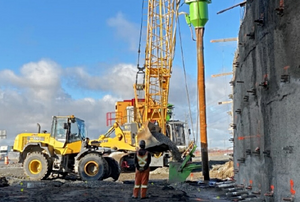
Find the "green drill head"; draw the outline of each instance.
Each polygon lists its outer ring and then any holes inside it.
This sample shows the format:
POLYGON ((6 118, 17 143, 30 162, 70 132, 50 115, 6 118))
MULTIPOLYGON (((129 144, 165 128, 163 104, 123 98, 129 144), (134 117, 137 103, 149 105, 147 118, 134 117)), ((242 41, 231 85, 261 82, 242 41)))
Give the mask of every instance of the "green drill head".
POLYGON ((190 15, 188 16, 186 16, 186 20, 189 26, 191 23, 195 28, 204 27, 208 20, 208 3, 211 3, 211 0, 185 0, 185 3, 189 5, 190 15))

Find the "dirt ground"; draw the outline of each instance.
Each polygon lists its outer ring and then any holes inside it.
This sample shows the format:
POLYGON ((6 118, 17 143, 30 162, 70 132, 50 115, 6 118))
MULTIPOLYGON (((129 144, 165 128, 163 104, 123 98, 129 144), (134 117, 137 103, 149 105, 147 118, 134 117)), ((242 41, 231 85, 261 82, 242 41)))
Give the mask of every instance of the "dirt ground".
MULTIPOLYGON (((23 173, 23 170, 19 164, 0 165, 0 177, 4 177, 7 181, 8 186, 0 187, 0 201, 9 201, 13 202, 26 201, 41 201, 45 202, 50 201, 77 201, 75 202, 88 201, 127 202, 141 201, 138 199, 131 199, 134 182, 134 173, 121 173, 119 180, 115 182, 111 179, 107 179, 103 181, 81 181, 72 175, 65 179, 56 178, 40 181, 29 181, 23 173)), ((149 199, 143 199, 142 201, 160 202, 163 201, 216 201, 221 202, 230 201, 226 197, 224 192, 213 187, 209 187, 207 183, 200 183, 203 178, 201 172, 194 172, 188 177, 186 182, 169 184, 168 181, 168 168, 159 168, 150 172, 150 180, 148 186, 148 193, 149 199)), ((230 172, 230 176, 233 176, 233 169, 228 161, 225 165, 214 165, 210 173, 211 180, 216 177, 226 179, 225 172, 230 172), (231 169, 232 172, 227 171, 231 169)))

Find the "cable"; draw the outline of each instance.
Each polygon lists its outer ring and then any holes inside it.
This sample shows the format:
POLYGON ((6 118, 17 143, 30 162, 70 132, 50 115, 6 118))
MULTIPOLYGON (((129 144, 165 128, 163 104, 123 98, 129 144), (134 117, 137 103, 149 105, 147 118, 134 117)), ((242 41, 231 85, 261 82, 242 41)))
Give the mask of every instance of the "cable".
POLYGON ((142 30, 143 20, 144 3, 144 0, 142 2, 141 20, 140 31, 139 40, 138 53, 137 66, 139 70, 140 51, 141 45, 142 30))
POLYGON ((191 120, 190 120, 191 122, 192 132, 194 140, 195 142, 195 132, 193 128, 193 123, 191 110, 191 106, 190 101, 188 88, 187 83, 186 74, 184 58, 183 48, 182 43, 181 32, 179 19, 177 18, 178 25, 179 29, 179 36, 180 42, 181 54, 183 67, 184 77, 186 91, 188 103, 189 111, 189 115, 191 120))

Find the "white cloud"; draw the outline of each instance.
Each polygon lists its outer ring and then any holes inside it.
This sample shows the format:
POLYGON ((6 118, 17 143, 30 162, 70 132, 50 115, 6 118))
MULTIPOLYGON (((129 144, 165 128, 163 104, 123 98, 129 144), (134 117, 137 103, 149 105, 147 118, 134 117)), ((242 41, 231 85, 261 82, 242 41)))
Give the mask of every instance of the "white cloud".
POLYGON ((117 37, 123 40, 129 44, 129 48, 131 51, 135 51, 137 50, 137 46, 139 35, 139 29, 137 24, 131 22, 130 23, 120 11, 116 16, 111 18, 107 20, 108 25, 116 29, 116 33, 115 31, 117 37))
POLYGON ((51 119, 53 115, 69 115, 73 114, 85 120, 92 138, 96 138, 107 130, 106 121, 106 113, 114 110, 115 102, 123 96, 126 98, 132 98, 133 90, 132 86, 133 82, 129 75, 136 75, 133 66, 129 65, 118 65, 108 70, 99 76, 89 74, 82 68, 76 68, 74 82, 84 90, 88 91, 92 89, 96 91, 100 94, 104 94, 102 98, 97 99, 89 97, 75 100, 62 88, 62 81, 71 77, 67 74, 74 75, 72 68, 64 69, 54 62, 49 60, 42 60, 38 62, 33 62, 23 65, 20 69, 20 76, 10 70, 4 70, 0 72, 0 83, 2 87, 0 89, 0 130, 7 130, 8 139, 6 142, 12 143, 15 136, 21 132, 37 132, 37 121, 41 124, 43 129, 50 131, 51 119), (110 92, 111 90, 112 94, 105 94, 104 91, 110 92))
MULTIPOLYGON (((207 128, 207 138, 211 139, 209 147, 224 147, 224 140, 226 140, 226 146, 231 146, 228 140, 230 137, 228 129, 231 122, 231 117, 226 113, 231 110, 231 104, 218 105, 218 102, 223 101, 230 101, 228 98, 228 94, 232 93, 231 90, 231 86, 228 84, 231 78, 227 76, 228 77, 210 78, 206 78, 206 106, 207 128)), ((171 81, 169 100, 169 102, 175 105, 174 115, 174 119, 187 120, 191 129, 191 125, 188 102, 186 92, 185 81, 184 77, 183 70, 175 67, 172 74, 171 81)), ((193 119, 193 130, 195 130, 195 138, 199 141, 199 121, 197 118, 198 113, 197 112, 198 108, 197 103, 197 81, 191 77, 192 76, 187 75, 187 82, 190 100, 191 110, 192 115, 193 119)))
MULTIPOLYGON (((102 71, 98 75, 90 73, 83 67, 68 68, 64 69, 54 62, 49 60, 42 60, 37 62, 33 62, 23 65, 20 69, 20 75, 10 70, 4 70, 0 72, 0 83, 2 87, 0 89, 0 130, 7 130, 8 140, 11 144, 15 136, 21 132, 37 132, 37 122, 41 124, 42 128, 50 131, 51 119, 53 115, 69 115, 73 114, 85 120, 88 127, 90 138, 96 138, 102 133, 106 132, 108 128, 106 125, 106 113, 115 110, 114 106, 116 101, 133 98, 133 83, 135 82, 136 66, 129 64, 120 64, 102 71), (69 91, 63 87, 62 81, 67 82, 69 87, 74 94, 80 89, 86 92, 93 91, 100 95, 98 99, 91 96, 85 96, 80 99, 73 99, 69 91)), ((228 140, 229 127, 227 111, 230 110, 230 105, 217 105, 217 101, 224 101, 231 89, 228 83, 224 84, 224 79, 208 79, 206 84, 207 102, 208 138, 213 147, 222 147, 224 143, 224 139, 228 140)), ((175 105, 175 119, 185 120, 189 121, 189 112, 184 80, 182 70, 174 67, 171 81, 169 102, 175 105)), ((197 119, 197 106, 196 101, 197 95, 196 84, 196 80, 188 76, 187 80, 188 84, 193 118, 194 129, 196 129, 197 119)))
MULTIPOLYGON (((130 99, 134 97, 133 90, 133 85, 135 81, 135 76, 137 71, 135 66, 128 64, 120 64, 108 69, 100 74, 101 75, 89 74, 83 67, 69 68, 65 70, 69 85, 73 85, 76 89, 77 88, 93 91, 102 91, 121 98, 130 99)), ((97 70, 94 71, 97 72, 97 70)))
POLYGON ((16 75, 13 71, 9 70, 4 70, 0 72, 0 84, 5 87, 10 87, 15 88, 25 93, 33 99, 44 101, 48 101, 58 96, 62 96, 64 94, 60 86, 61 67, 54 62, 49 60, 42 60, 36 63, 33 62, 23 65, 20 70, 20 75, 16 75))

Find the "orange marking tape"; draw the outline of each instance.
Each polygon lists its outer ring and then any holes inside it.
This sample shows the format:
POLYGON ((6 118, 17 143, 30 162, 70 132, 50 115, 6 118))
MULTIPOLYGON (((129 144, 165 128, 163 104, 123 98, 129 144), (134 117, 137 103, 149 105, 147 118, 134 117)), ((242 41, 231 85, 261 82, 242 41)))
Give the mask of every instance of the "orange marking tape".
POLYGON ((247 136, 238 137, 238 140, 242 140, 251 138, 260 137, 260 136, 258 133, 257 135, 247 136))
POLYGON ((294 187, 294 183, 292 179, 290 180, 290 184, 291 188, 290 191, 292 195, 295 195, 296 191, 292 188, 294 187))

